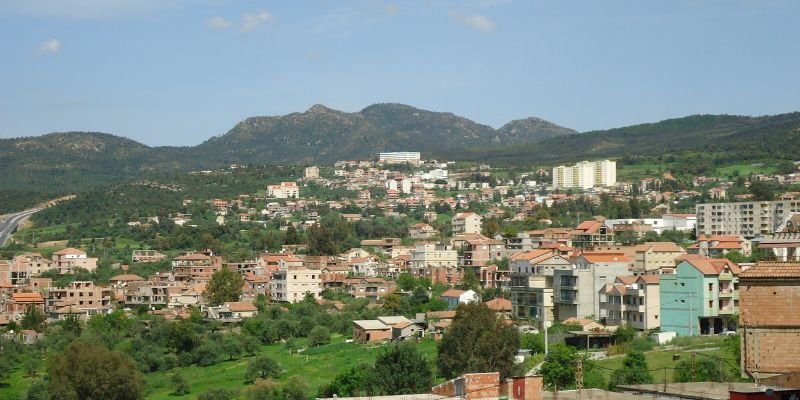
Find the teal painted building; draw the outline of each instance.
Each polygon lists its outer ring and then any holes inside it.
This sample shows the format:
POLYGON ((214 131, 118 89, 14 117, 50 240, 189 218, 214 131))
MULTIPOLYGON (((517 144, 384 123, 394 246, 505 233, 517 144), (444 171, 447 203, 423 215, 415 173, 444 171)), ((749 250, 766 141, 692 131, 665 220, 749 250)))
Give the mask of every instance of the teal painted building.
POLYGON ((738 275, 741 269, 734 263, 725 259, 713 259, 698 255, 688 255, 681 258, 674 274, 661 275, 660 292, 661 332, 673 331, 682 336, 717 334, 727 330, 736 330, 733 316, 738 314, 739 303, 738 288, 738 275))

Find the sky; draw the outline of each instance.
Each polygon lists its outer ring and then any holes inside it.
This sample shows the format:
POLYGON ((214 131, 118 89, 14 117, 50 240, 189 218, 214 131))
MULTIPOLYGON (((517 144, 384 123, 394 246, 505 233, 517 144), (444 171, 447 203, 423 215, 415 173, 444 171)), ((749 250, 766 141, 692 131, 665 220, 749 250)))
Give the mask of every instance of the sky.
POLYGON ((375 103, 402 103, 429 110, 450 112, 496 128, 516 118, 539 117, 579 131, 612 128, 695 114, 764 115, 800 111, 800 22, 800 1, 739 0, 607 1, 533 0, 395 0, 259 1, 237 0, 0 0, 0 137, 7 138, 76 130, 105 132, 133 139, 148 145, 195 145, 225 132, 247 117, 303 112, 315 104, 353 113, 375 103))

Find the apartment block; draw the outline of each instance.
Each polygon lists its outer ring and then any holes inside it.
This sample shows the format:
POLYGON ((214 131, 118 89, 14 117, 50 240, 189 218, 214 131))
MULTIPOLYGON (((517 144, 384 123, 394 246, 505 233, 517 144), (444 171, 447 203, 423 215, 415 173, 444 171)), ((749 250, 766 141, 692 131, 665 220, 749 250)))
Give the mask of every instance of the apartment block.
POLYGON ((295 182, 282 182, 278 185, 267 185, 267 197, 272 198, 278 198, 282 199, 291 198, 299 198, 299 188, 295 182))
POLYGON ((573 260, 573 269, 557 269, 553 271, 553 290, 555 297, 554 305, 556 317, 562 321, 570 317, 581 318, 592 316, 599 318, 606 317, 601 312, 598 292, 606 285, 615 281, 616 276, 629 274, 633 259, 622 254, 612 253, 584 253, 573 260))
POLYGON ((467 234, 480 234, 482 230, 482 218, 480 215, 470 212, 463 213, 458 213, 453 217, 451 221, 452 232, 453 236, 467 234))
POLYGON ((384 152, 379 154, 379 162, 390 164, 407 163, 416 165, 421 163, 421 152, 384 152))
POLYGON ((97 268, 97 258, 88 257, 86 252, 72 248, 67 248, 53 253, 52 256, 53 268, 56 268, 60 274, 66 274, 75 272, 75 268, 81 268, 91 272, 97 268))
POLYGON ((580 162, 572 166, 559 166, 552 169, 552 183, 554 187, 566 189, 571 188, 590 189, 594 187, 601 187, 612 186, 616 184, 616 161, 603 160, 594 162, 584 161, 580 162))
POLYGON ((620 276, 616 278, 614 283, 606 285, 599 293, 601 314, 606 314, 605 324, 611 326, 626 325, 642 331, 658 328, 660 324, 659 314, 660 310, 660 275, 644 275, 642 276, 620 276))
POLYGON ((707 235, 740 235, 746 238, 752 238, 773 233, 780 230, 781 225, 791 218, 791 214, 800 212, 800 200, 783 200, 779 201, 742 202, 724 203, 710 203, 698 204, 696 210, 697 217, 696 228, 696 233, 698 237, 702 234, 707 235))
POLYGON ((272 301, 279 302, 295 302, 302 301, 307 293, 313 295, 315 299, 320 297, 321 289, 321 271, 308 269, 303 267, 286 269, 272 272, 271 288, 270 293, 272 301))

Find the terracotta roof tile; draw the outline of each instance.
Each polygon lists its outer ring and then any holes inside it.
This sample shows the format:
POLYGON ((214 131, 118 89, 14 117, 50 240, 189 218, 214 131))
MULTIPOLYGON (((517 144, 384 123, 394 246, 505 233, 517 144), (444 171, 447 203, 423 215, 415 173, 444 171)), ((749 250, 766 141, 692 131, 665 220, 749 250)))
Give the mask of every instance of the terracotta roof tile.
POLYGON ((739 276, 741 280, 749 279, 762 280, 793 280, 800 279, 800 262, 766 262, 762 261, 750 268, 740 274, 739 276))

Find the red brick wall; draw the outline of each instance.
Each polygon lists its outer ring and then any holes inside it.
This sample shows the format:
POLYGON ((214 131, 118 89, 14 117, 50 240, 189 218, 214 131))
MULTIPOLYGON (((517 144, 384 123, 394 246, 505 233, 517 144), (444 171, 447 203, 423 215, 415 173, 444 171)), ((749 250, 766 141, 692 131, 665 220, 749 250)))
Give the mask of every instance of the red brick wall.
POLYGON ((793 326, 800 327, 800 315, 797 311, 800 306, 800 282, 791 282, 781 285, 775 284, 771 285, 744 281, 740 283, 739 289, 740 297, 740 325, 744 325, 760 327, 773 326, 793 326))
POLYGON ((543 376, 524 376, 522 377, 515 377, 506 380, 505 384, 501 386, 501 395, 504 395, 513 400, 542 400, 543 380, 543 376))
POLYGON ((431 393, 449 397, 456 396, 456 380, 464 379, 464 389, 465 399, 469 400, 488 399, 495 399, 499 397, 500 393, 500 381, 498 372, 492 373, 484 373, 466 374, 460 377, 451 380, 432 388, 431 393))

